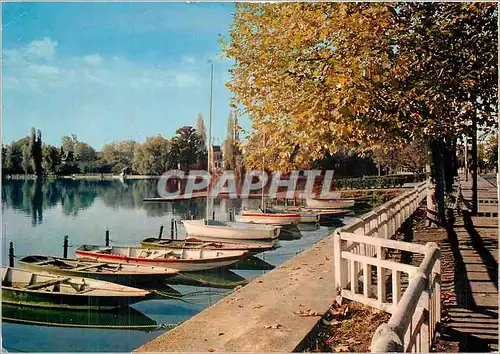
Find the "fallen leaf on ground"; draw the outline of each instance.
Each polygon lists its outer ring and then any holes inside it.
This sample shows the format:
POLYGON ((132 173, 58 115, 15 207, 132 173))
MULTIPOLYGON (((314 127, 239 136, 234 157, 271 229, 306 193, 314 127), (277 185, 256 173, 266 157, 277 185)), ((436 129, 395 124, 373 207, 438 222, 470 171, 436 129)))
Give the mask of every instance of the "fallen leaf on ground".
POLYGON ((274 325, 268 325, 264 327, 267 329, 278 329, 282 327, 282 325, 278 323, 274 325))
POLYGON ((338 352, 349 352, 350 350, 349 346, 342 344, 338 345, 337 345, 333 347, 333 351, 338 352))
POLYGON ((260 304, 258 304, 252 307, 255 309, 261 308, 264 306, 260 304))
POLYGON ((211 348, 207 350, 209 351, 207 352, 215 352, 215 349, 211 348))
POLYGON ((225 335, 223 334, 225 333, 221 332, 217 335, 220 336, 225 335))
POLYGON ((322 316, 322 314, 309 310, 305 310, 307 311, 297 311, 293 313, 300 315, 302 317, 320 316, 322 316))

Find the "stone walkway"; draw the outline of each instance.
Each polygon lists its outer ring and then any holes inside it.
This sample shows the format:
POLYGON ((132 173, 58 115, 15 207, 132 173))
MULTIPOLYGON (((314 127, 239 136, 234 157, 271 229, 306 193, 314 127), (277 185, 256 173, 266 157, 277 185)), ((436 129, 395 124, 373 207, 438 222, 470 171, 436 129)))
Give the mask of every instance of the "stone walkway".
MULTIPOLYGON (((414 233, 410 237, 412 242, 425 243, 431 241, 437 242, 441 248, 442 256, 442 303, 444 311, 442 321, 443 325, 441 339, 438 343, 437 351, 449 351, 452 346, 445 343, 458 343, 458 351, 477 352, 499 351, 498 323, 498 217, 470 216, 469 212, 465 211, 456 215, 456 220, 454 228, 447 231, 442 228, 428 228, 423 225, 423 218, 419 218, 418 227, 413 227, 414 233)), ((478 183, 478 200, 488 200, 490 208, 498 208, 491 200, 496 197, 497 191, 493 184, 480 177, 478 183)), ((465 182, 462 176, 462 191, 465 199, 471 196, 471 181, 465 182)), ((480 202, 479 211, 484 210, 484 205, 480 202)))
POLYGON ((333 238, 329 237, 320 241, 316 245, 259 278, 188 320, 177 327, 138 348, 134 352, 288 352, 292 352, 306 336, 319 320, 319 316, 301 316, 300 312, 323 314, 328 310, 334 297, 333 278, 333 238))

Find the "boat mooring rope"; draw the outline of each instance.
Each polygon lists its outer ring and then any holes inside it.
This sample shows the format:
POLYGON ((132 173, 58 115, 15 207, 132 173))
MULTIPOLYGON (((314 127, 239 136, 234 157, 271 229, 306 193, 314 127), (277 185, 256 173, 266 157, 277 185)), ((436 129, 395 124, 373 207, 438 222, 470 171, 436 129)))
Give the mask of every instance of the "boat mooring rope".
POLYGON ((148 329, 155 330, 159 329, 172 328, 177 326, 181 323, 171 324, 166 324, 144 325, 108 325, 90 324, 86 324, 57 323, 51 322, 30 320, 11 318, 2 316, 2 320, 16 323, 36 325, 42 325, 60 327, 86 328, 123 329, 148 329))

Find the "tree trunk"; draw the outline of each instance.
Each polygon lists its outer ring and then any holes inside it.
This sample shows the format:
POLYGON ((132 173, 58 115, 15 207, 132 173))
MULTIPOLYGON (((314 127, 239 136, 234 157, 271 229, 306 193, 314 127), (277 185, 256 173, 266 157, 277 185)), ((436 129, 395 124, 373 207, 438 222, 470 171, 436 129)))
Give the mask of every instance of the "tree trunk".
POLYGON ((427 190, 427 194, 426 203, 427 205, 426 210, 428 225, 429 226, 434 222, 435 224, 436 220, 435 216, 436 214, 436 208, 434 194, 435 196, 435 185, 433 181, 432 164, 433 159, 432 158, 432 144, 429 139, 427 146, 427 156, 425 168, 426 168, 427 190))
POLYGON ((443 144, 442 140, 433 140, 432 145, 432 156, 434 164, 434 174, 436 186, 435 189, 435 198, 437 205, 437 213, 436 217, 438 224, 443 225, 446 223, 445 220, 446 217, 445 212, 446 208, 444 194, 445 196, 445 177, 443 155, 442 153, 443 149, 443 144))
POLYGON ((477 118, 475 113, 472 119, 472 167, 471 165, 472 173, 472 208, 471 213, 473 216, 477 215, 478 209, 478 158, 477 135, 477 118))

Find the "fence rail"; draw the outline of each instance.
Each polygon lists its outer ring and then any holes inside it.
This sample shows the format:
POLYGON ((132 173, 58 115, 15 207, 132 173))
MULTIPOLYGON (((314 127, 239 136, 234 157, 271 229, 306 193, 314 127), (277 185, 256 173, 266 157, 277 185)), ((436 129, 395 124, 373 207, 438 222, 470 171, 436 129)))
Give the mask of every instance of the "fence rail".
POLYGON ((338 295, 393 314, 390 321, 378 328, 372 340, 372 352, 400 351, 411 352, 428 352, 434 336, 436 326, 440 321, 440 250, 434 242, 424 245, 414 244, 390 239, 405 221, 415 211, 426 196, 426 183, 423 182, 411 190, 378 207, 358 220, 337 230, 334 235, 334 279, 338 295), (403 251, 423 255, 423 259, 419 266, 400 263, 386 257, 391 250, 403 251), (402 286, 402 276, 409 278, 406 290, 402 286))

